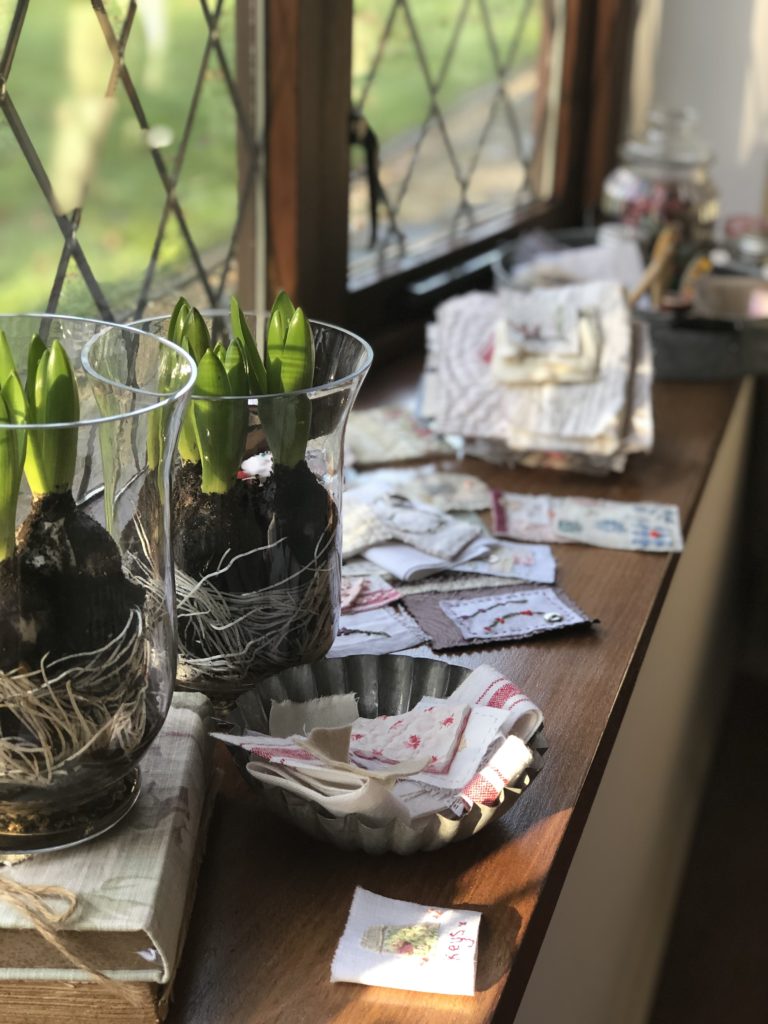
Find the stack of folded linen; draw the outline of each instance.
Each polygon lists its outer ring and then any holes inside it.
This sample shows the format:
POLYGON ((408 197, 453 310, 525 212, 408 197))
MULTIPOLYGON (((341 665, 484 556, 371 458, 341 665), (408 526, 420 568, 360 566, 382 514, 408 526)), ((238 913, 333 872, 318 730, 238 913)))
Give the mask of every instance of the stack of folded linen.
POLYGON ((422 412, 436 432, 458 438, 465 452, 493 462, 621 472, 630 453, 650 451, 653 445, 652 382, 652 353, 646 326, 633 323, 621 285, 607 280, 556 287, 469 293, 441 304, 427 330, 427 351, 422 412))

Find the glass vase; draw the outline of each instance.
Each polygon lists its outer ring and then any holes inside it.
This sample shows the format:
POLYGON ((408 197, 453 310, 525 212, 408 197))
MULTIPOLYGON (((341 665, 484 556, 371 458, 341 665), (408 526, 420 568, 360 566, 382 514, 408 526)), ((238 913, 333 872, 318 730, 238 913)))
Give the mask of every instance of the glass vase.
POLYGON ((175 678, 175 614, 169 530, 170 465, 183 410, 195 376, 194 362, 179 348, 138 330, 85 319, 33 314, 0 317, 5 342, 0 357, 4 402, 0 409, 0 512, 4 517, 0 556, 0 851, 26 852, 57 848, 100 834, 121 819, 134 804, 140 789, 138 761, 166 718, 175 678), (43 398, 41 382, 64 350, 70 363, 72 403, 59 422, 47 422, 63 405, 53 394, 61 385, 61 373, 43 398), (17 369, 19 383, 38 410, 15 417, 8 356, 17 369), (39 381, 27 389, 28 375, 39 381))
MULTIPOLYGON (((210 399, 193 398, 187 413, 189 423, 202 402, 248 410, 240 469, 225 493, 207 493, 202 464, 177 458, 174 471, 172 519, 179 641, 178 684, 226 702, 281 669, 322 658, 334 641, 338 625, 341 577, 341 505, 343 478, 343 441, 348 414, 371 363, 372 351, 364 340, 336 326, 311 321, 316 350, 314 383, 311 389, 281 394, 210 399)), ((215 311, 203 313, 213 344, 229 341, 229 312, 215 311)), ((141 321, 138 326, 161 336, 168 332, 169 318, 141 321)), ((264 338, 265 316, 246 315, 255 339, 264 338)))
POLYGON ((698 116, 690 107, 676 110, 651 110, 645 131, 640 137, 626 140, 620 148, 621 163, 608 174, 602 186, 601 212, 607 217, 633 226, 639 241, 649 247, 662 227, 672 220, 683 228, 683 243, 689 246, 710 242, 719 211, 719 196, 711 175, 712 151, 708 143, 699 136, 697 129, 698 116))

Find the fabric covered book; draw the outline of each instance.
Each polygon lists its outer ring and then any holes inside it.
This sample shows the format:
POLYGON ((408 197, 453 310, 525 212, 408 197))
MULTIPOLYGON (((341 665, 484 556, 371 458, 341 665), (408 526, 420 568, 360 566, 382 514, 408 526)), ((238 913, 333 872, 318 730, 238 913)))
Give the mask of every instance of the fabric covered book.
POLYGON ((0 1020, 18 1024, 94 1020, 104 1024, 156 1022, 164 1017, 191 910, 209 808, 211 761, 208 733, 209 701, 198 694, 176 694, 164 727, 141 761, 142 789, 137 804, 123 822, 104 836, 69 850, 41 855, 1 868, 0 876, 29 887, 61 886, 76 896, 76 910, 56 936, 79 961, 117 981, 130 984, 132 1002, 72 966, 32 925, 27 917, 0 897, 0 1020))

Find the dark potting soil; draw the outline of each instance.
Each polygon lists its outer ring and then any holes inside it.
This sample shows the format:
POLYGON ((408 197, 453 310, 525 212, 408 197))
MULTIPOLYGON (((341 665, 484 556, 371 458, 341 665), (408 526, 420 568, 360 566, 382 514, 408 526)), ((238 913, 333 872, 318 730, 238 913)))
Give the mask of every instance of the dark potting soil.
POLYGON ((77 505, 69 493, 46 495, 35 501, 29 515, 18 532, 16 555, 0 564, 0 668, 6 671, 22 664, 35 669, 44 653, 53 659, 65 655, 97 650, 116 637, 126 625, 132 609, 143 604, 143 589, 124 577, 119 549, 108 532, 77 505))
POLYGON ((237 479, 227 494, 204 494, 201 490, 201 471, 199 465, 183 464, 175 476, 173 496, 173 548, 176 565, 197 580, 215 571, 223 563, 232 563, 232 556, 243 555, 269 544, 271 550, 236 559, 225 572, 211 580, 223 592, 238 593, 251 592, 277 582, 313 561, 318 544, 336 526, 337 514, 330 497, 303 461, 293 468, 276 466, 273 474, 264 482, 257 478, 237 479))

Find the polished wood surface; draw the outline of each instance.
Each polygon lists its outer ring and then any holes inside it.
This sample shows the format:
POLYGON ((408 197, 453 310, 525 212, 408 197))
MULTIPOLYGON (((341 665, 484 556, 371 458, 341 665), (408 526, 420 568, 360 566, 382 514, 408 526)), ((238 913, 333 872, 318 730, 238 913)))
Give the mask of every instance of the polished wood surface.
MULTIPOLYGON (((560 584, 583 609, 601 621, 592 631, 488 648, 472 655, 472 663, 492 662, 542 706, 549 749, 543 771, 510 812, 473 839, 439 851, 404 858, 346 853, 309 839, 264 811, 221 749, 217 754, 224 778, 213 819, 190 931, 169 1024, 427 1024, 512 1021, 596 790, 674 567, 674 557, 601 550, 574 545, 556 547, 560 584), (330 966, 356 884, 391 898, 482 910, 476 996, 472 999, 420 994, 329 982, 330 966)), ((529 471, 502 471, 474 462, 460 466, 507 490, 590 494, 630 500, 643 499, 678 503, 689 524, 733 402, 736 385, 663 383, 656 388, 657 445, 652 457, 635 457, 625 475, 607 480, 529 471)), ((416 363, 405 364, 398 379, 391 377, 370 387, 364 401, 399 400, 411 396, 416 363)))

